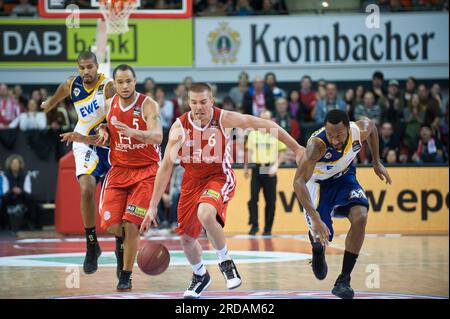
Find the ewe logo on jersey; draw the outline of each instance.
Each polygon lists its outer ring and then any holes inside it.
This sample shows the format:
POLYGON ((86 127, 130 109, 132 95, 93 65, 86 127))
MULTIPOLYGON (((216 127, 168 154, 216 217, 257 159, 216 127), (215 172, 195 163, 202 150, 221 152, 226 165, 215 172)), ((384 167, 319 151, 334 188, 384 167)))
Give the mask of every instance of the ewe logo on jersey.
POLYGON ((100 108, 100 107, 96 99, 95 98, 92 102, 84 106, 80 107, 80 114, 81 114, 83 118, 94 113, 94 112, 100 108))

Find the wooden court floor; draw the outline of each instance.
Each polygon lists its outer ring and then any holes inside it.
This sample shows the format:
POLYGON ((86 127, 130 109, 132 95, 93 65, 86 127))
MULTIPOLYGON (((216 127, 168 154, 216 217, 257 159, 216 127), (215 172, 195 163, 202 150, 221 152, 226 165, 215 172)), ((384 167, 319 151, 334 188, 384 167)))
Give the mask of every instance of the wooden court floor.
MULTIPOLYGON (((115 274, 114 242, 112 237, 100 237, 100 243, 103 251, 98 272, 86 276, 82 271, 84 237, 28 238, 0 238, 0 298, 181 298, 190 280, 192 271, 181 251, 181 247, 176 237, 152 237, 167 246, 171 253, 171 264, 166 272, 158 276, 146 276, 136 266, 133 275, 133 292, 116 293, 117 280, 115 274)), ((218 269, 216 256, 206 240, 201 240, 204 251, 204 259, 213 281, 203 298, 332 298, 330 291, 341 269, 345 237, 337 236, 327 250, 328 276, 324 281, 315 280, 309 263, 310 245, 305 235, 268 237, 228 236, 226 241, 243 280, 242 286, 235 290, 227 291, 224 280, 218 269)), ((352 276, 352 286, 355 290, 357 298, 416 298, 449 297, 449 235, 432 236, 368 235, 352 276)))

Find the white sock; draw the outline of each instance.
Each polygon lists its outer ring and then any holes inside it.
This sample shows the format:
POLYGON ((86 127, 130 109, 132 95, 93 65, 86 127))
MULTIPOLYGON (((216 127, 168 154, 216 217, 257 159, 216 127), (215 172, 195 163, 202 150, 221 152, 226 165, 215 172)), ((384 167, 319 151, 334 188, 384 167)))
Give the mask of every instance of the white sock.
POLYGON ((193 270, 194 274, 202 276, 206 273, 206 269, 203 263, 203 261, 200 262, 200 263, 193 265, 191 265, 193 270))
POLYGON ((227 260, 231 260, 231 256, 230 258, 229 253, 226 243, 224 247, 220 250, 216 250, 216 252, 219 258, 220 262, 226 261, 227 260))

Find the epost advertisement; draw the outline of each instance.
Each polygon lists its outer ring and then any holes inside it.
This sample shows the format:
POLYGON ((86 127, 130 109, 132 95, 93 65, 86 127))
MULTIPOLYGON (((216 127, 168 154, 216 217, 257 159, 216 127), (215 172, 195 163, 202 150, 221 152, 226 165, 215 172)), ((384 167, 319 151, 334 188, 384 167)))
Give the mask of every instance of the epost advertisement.
MULTIPOLYGON (((79 27, 67 27, 64 19, 0 19, 0 66, 25 67, 35 66, 62 67, 73 66, 79 53, 90 49, 91 45, 95 44, 97 21, 93 19, 89 20, 82 20, 79 27)), ((112 64, 129 63, 135 66, 193 66, 193 36, 191 19, 131 19, 129 23, 129 31, 123 34, 114 34, 108 36, 112 64)))
MULTIPOLYGON (((366 233, 401 233, 405 234, 448 233, 449 221, 449 167, 387 167, 393 181, 392 185, 387 185, 376 176, 372 168, 360 167, 357 171, 357 179, 365 190, 370 206, 366 233)), ((307 226, 301 206, 296 197, 293 188, 293 180, 295 173, 295 168, 279 169, 277 176, 277 196, 275 217, 272 234, 293 233, 307 233, 307 226)), ((251 227, 248 225, 249 215, 247 204, 250 198, 250 179, 244 179, 243 170, 239 169, 236 171, 237 183, 237 190, 227 209, 227 216, 225 229, 226 233, 247 233, 251 227)), ((334 218, 332 223, 336 233, 346 233, 350 227, 349 220, 334 218)), ((264 228, 264 209, 265 201, 261 190, 259 201, 259 221, 260 229, 264 228)))
POLYGON ((195 66, 207 68, 258 67, 277 67, 310 66, 324 69, 339 66, 352 67, 390 65, 409 67, 417 65, 438 65, 448 66, 448 13, 412 13, 407 15, 380 13, 379 24, 373 25, 368 14, 308 16, 273 16, 245 18, 231 17, 199 18, 195 20, 195 66))

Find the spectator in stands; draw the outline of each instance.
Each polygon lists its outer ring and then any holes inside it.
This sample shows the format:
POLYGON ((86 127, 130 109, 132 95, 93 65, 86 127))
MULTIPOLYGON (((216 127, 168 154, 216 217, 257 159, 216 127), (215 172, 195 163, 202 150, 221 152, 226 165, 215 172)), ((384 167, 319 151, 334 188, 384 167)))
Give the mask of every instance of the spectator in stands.
POLYGON ((174 117, 175 119, 181 115, 182 114, 181 110, 183 107, 184 100, 187 98, 187 91, 185 85, 181 83, 176 86, 176 87, 174 91, 174 96, 172 100, 171 100, 174 106, 174 117))
POLYGON ((278 87, 277 86, 277 82, 275 74, 272 72, 268 72, 270 73, 266 73, 265 78, 265 83, 270 91, 271 91, 275 99, 276 98, 283 97, 283 98, 287 98, 286 92, 282 89, 278 87))
POLYGON ((23 92, 22 86, 20 85, 15 85, 13 91, 13 95, 16 100, 19 104, 21 112, 25 112, 28 104, 28 99, 23 92))
POLYGON ((445 106, 443 102, 443 97, 441 93, 441 88, 439 84, 438 83, 434 83, 431 88, 430 90, 430 94, 431 98, 434 98, 438 103, 438 104, 442 114, 443 113, 445 112, 445 106))
POLYGON ((155 87, 155 101, 159 104, 160 110, 160 115, 161 123, 163 131, 163 140, 161 146, 162 153, 164 153, 165 147, 167 143, 168 139, 169 130, 175 119, 174 116, 174 106, 171 100, 165 99, 165 93, 162 87, 155 87))
POLYGON ((59 132, 66 132, 72 129, 70 120, 69 116, 69 112, 68 112, 64 101, 61 101, 56 108, 53 109, 46 114, 47 115, 46 122, 51 130, 59 132))
POLYGON ((389 149, 387 150, 387 154, 385 158, 386 159, 383 159, 384 162, 390 164, 398 164, 397 153, 395 149, 389 149))
POLYGON ((4 84, 0 84, 0 129, 5 129, 9 128, 9 124, 14 120, 20 115, 20 107, 18 103, 10 93, 9 94, 8 87, 4 84))
POLYGON ((31 5, 29 0, 19 0, 20 4, 16 5, 12 11, 11 14, 13 16, 37 16, 37 9, 35 6, 31 5))
POLYGON ((295 90, 291 90, 290 94, 289 95, 289 105, 288 109, 290 114, 293 119, 296 119, 302 122, 304 114, 303 116, 300 111, 304 110, 304 106, 301 105, 299 91, 295 90))
POLYGON ((248 90, 249 86, 249 76, 247 72, 244 71, 239 74, 239 83, 238 85, 231 88, 229 92, 229 96, 232 98, 238 109, 242 108, 243 99, 244 95, 248 90))
POLYGON ((358 104, 363 104, 365 92, 366 91, 363 85, 358 85, 355 90, 355 106, 360 105, 358 104))
POLYGON ((390 0, 389 3, 390 11, 393 12, 398 12, 403 11, 403 9, 400 0, 390 0))
POLYGON ((24 228, 27 229, 40 229, 40 224, 39 217, 37 213, 37 207, 32 195, 32 191, 31 174, 24 171, 24 159, 19 155, 15 154, 10 156, 6 159, 5 166, 6 170, 5 175, 7 179, 7 190, 3 198, 2 212, 3 220, 9 220, 9 226, 14 232, 24 228))
POLYGON ((429 126, 432 128, 434 136, 438 136, 439 132, 439 128, 441 112, 438 101, 435 98, 431 97, 426 86, 422 84, 418 86, 419 104, 421 108, 425 110, 424 124, 429 126))
POLYGON ((31 98, 28 103, 28 108, 27 106, 28 111, 20 114, 17 118, 10 123, 9 128, 15 128, 19 127, 21 131, 36 130, 42 130, 46 129, 47 125, 46 116, 44 113, 39 111, 38 105, 36 101, 31 98))
POLYGON ((343 98, 344 103, 345 101, 346 106, 346 110, 348 114, 351 121, 354 121, 354 110, 356 106, 356 103, 355 92, 353 88, 348 88, 345 92, 343 98))
POLYGON ((264 83, 264 79, 259 76, 255 76, 253 84, 248 90, 245 94, 243 100, 243 105, 244 113, 256 116, 260 115, 262 111, 267 110, 274 111, 274 97, 271 91, 265 90, 264 83))
POLYGON ((284 97, 280 97, 276 99, 275 106, 275 112, 274 121, 278 124, 284 129, 296 140, 299 138, 300 134, 299 126, 297 121, 290 116, 288 109, 288 102, 284 97))
POLYGON ((254 10, 252 6, 250 4, 249 0, 234 0, 234 5, 230 3, 229 6, 225 5, 227 13, 230 15, 241 16, 249 16, 254 14, 254 10))
POLYGON ((300 101, 304 108, 302 119, 305 122, 312 122, 313 120, 312 113, 316 106, 316 92, 312 88, 312 78, 308 75, 304 75, 301 80, 301 86, 299 94, 300 94, 300 101))
POLYGON ((380 71, 375 71, 372 76, 372 88, 371 90, 374 96, 376 104, 382 107, 385 105, 384 101, 387 93, 385 88, 384 85, 384 74, 380 71))
POLYGON ((222 99, 221 108, 228 111, 236 111, 236 106, 233 100, 229 96, 226 96, 222 99))
POLYGON ((364 117, 366 117, 373 121, 377 126, 380 124, 381 118, 381 109, 379 105, 375 103, 375 99, 374 95, 371 91, 367 91, 364 96, 364 100, 363 104, 358 105, 355 109, 354 115, 356 122, 364 117))
POLYGON ((398 142, 395 136, 394 135, 394 128, 392 123, 388 122, 385 122, 381 125, 380 130, 379 146, 380 158, 386 161, 387 159, 388 151, 391 149, 398 150, 398 142))
POLYGON ((315 110, 314 118, 316 123, 323 124, 325 119, 326 114, 331 110, 336 109, 343 110, 341 111, 346 111, 346 103, 342 99, 337 96, 337 84, 329 82, 326 86, 326 98, 318 101, 315 110))
POLYGON ((183 79, 183 83, 187 91, 189 91, 190 87, 191 87, 193 82, 193 78, 191 76, 187 76, 183 79))
POLYGON ((160 113, 161 121, 163 129, 167 129, 168 130, 175 120, 173 116, 174 114, 174 106, 171 100, 167 100, 165 97, 165 93, 163 88, 159 86, 155 88, 155 99, 158 103, 160 108, 160 113))
POLYGON ((262 8, 259 12, 258 10, 258 15, 277 15, 278 13, 274 6, 273 0, 263 0, 262 3, 262 8))
POLYGON ((408 107, 404 109, 405 130, 403 140, 404 144, 408 149, 411 154, 416 145, 419 135, 420 129, 423 124, 425 112, 420 110, 419 99, 418 94, 414 94, 411 98, 408 104, 408 107))
POLYGON ((318 87, 316 95, 316 101, 318 101, 326 98, 326 84, 327 84, 325 80, 322 79, 318 81, 318 87))
POLYGON ((150 77, 147 77, 144 81, 144 94, 153 98, 155 98, 155 91, 156 83, 154 79, 150 77))
POLYGON ((42 98, 41 91, 38 89, 34 89, 36 90, 33 90, 31 95, 31 99, 33 99, 38 102, 38 105, 42 105, 41 104, 44 100, 42 98))
POLYGON ((201 11, 197 13, 197 15, 202 16, 225 16, 228 9, 228 8, 231 4, 229 1, 228 4, 224 4, 218 0, 207 0, 207 4, 203 7, 201 11))
POLYGON ((385 99, 384 98, 385 104, 382 116, 383 121, 387 121, 393 123, 400 123, 400 120, 403 119, 403 102, 400 95, 399 86, 399 82, 396 80, 390 80, 388 86, 388 92, 385 99))
POLYGON ((403 103, 406 107, 410 101, 412 97, 416 92, 417 81, 414 77, 410 76, 407 80, 406 82, 405 89, 403 95, 403 103))
POLYGON ((0 170, 0 230, 4 229, 8 223, 7 222, 5 219, 6 216, 4 216, 3 211, 2 205, 3 201, 3 197, 6 193, 8 190, 8 183, 7 178, 2 170, 0 170))
POLYGON ((420 131, 420 138, 416 150, 413 155, 412 160, 417 163, 440 163, 444 162, 444 154, 442 144, 439 140, 434 137, 432 133, 432 128, 428 125, 423 125, 420 131))

